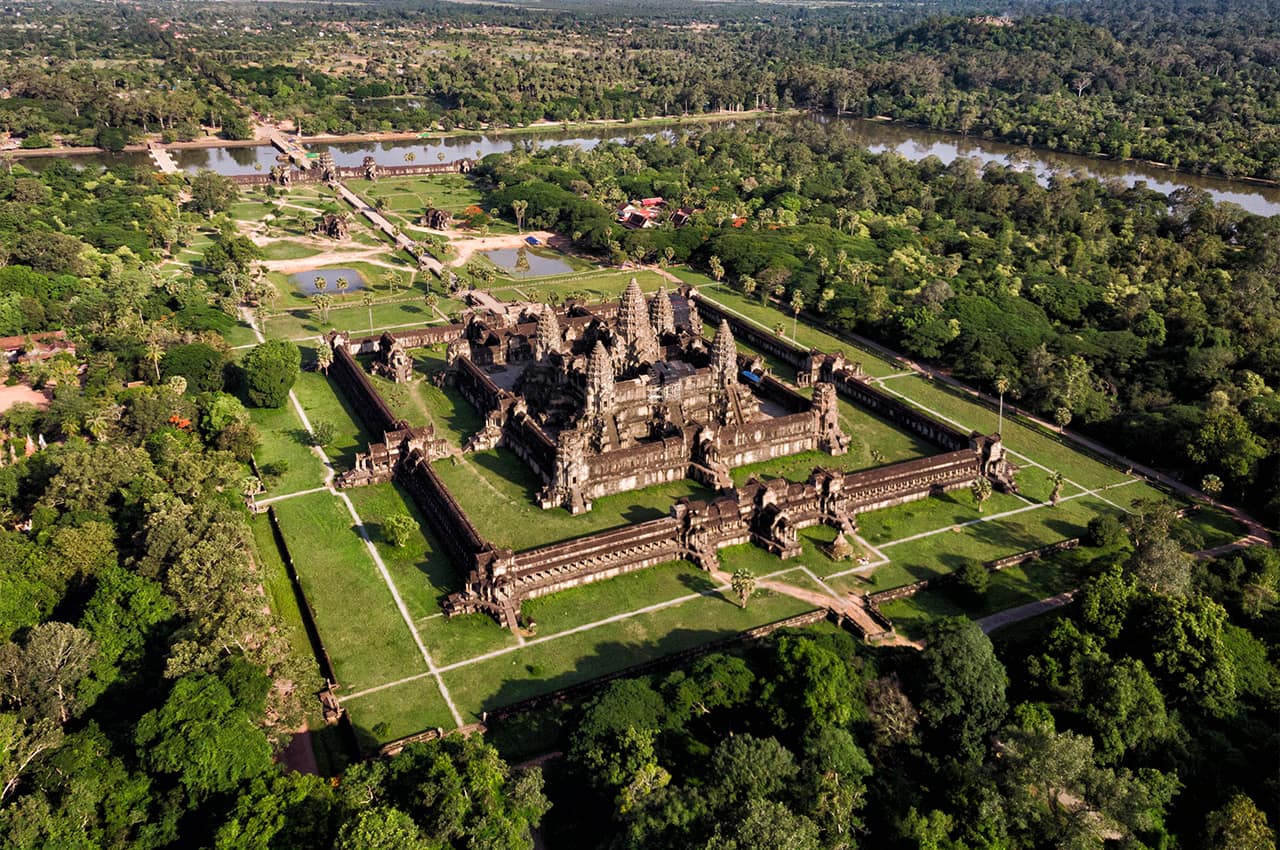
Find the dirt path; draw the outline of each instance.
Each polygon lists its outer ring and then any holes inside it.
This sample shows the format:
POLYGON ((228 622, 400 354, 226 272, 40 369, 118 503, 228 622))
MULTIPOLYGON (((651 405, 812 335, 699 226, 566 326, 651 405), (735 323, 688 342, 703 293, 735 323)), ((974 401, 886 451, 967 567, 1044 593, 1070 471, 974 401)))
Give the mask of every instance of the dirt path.
POLYGON ((525 247, 527 237, 536 237, 541 244, 548 244, 557 235, 548 231, 530 231, 520 234, 511 234, 483 237, 476 237, 462 231, 452 230, 442 232, 451 239, 450 246, 456 253, 456 257, 446 264, 451 267, 463 266, 474 253, 496 249, 525 247))
POLYGON ((410 270, 406 266, 392 264, 381 258, 387 253, 385 249, 370 248, 363 250, 347 250, 331 249, 305 258, 261 261, 261 265, 270 271, 275 271, 287 274, 310 271, 322 266, 344 263, 359 262, 400 271, 410 270))

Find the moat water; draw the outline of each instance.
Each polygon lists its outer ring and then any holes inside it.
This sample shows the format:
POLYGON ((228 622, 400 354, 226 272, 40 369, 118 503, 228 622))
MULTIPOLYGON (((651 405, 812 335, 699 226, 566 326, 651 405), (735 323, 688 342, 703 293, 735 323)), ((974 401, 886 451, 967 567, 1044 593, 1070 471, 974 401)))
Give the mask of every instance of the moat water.
MULTIPOLYGON (((1255 214, 1267 216, 1280 214, 1280 188, 1179 173, 1131 161, 1105 160, 867 120, 821 115, 794 119, 798 121, 840 122, 859 144, 876 153, 893 151, 913 162, 934 156, 945 165, 959 158, 970 158, 980 166, 993 163, 1032 170, 1043 184, 1056 174, 1078 174, 1132 186, 1141 181, 1152 189, 1166 194, 1184 186, 1206 191, 1214 200, 1234 203, 1255 214)), ((514 149, 534 150, 552 145, 577 145, 587 150, 605 141, 621 141, 675 134, 678 130, 610 128, 593 131, 553 131, 504 135, 472 135, 377 143, 361 142, 316 145, 308 149, 314 152, 330 152, 339 165, 354 166, 371 154, 381 165, 424 164, 509 152, 514 149)), ((171 150, 180 167, 189 170, 208 167, 222 174, 244 174, 265 171, 276 163, 278 152, 270 146, 171 150)), ((109 155, 92 154, 67 157, 78 165, 130 164, 145 165, 150 161, 146 154, 129 153, 109 155)), ((29 158, 21 162, 35 171, 47 166, 52 158, 29 158)))

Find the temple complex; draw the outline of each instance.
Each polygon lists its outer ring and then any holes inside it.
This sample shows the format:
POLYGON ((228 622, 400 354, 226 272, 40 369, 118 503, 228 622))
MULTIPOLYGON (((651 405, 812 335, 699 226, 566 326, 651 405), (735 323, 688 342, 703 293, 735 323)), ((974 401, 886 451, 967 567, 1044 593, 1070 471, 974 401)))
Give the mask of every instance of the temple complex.
POLYGON ((464 579, 464 588, 445 600, 445 613, 486 612, 513 630, 520 626, 522 601, 668 561, 686 559, 707 569, 717 565, 719 548, 750 542, 784 559, 799 553, 798 530, 824 522, 843 536, 855 534, 857 514, 968 486, 983 475, 1002 491, 1017 490, 999 435, 965 434, 880 390, 841 355, 810 351, 737 318, 688 289, 646 298, 634 279, 617 303, 573 304, 560 313, 544 305, 470 312, 461 323, 356 340, 332 333, 333 375, 372 432, 385 435, 336 480, 343 487, 399 478, 464 579), (483 538, 431 465, 440 457, 501 446, 522 459, 544 483, 537 499, 542 508, 586 512, 598 498, 684 478, 696 479, 717 493, 709 501, 679 499, 666 517, 522 552, 499 548, 483 538), (855 473, 816 467, 805 482, 753 479, 735 488, 730 472, 737 467, 808 451, 843 454, 850 443, 839 422, 838 395, 937 446, 940 454, 855 473), (447 368, 433 377, 454 387, 484 416, 484 426, 459 448, 436 438, 433 427, 415 428, 392 414, 355 356, 374 355, 370 369, 395 381, 415 380, 408 348, 445 343, 447 368), (810 396, 771 375, 760 359, 739 353, 735 337, 796 367, 799 384, 813 388, 810 396), (717 328, 709 343, 702 332, 705 313, 717 328))

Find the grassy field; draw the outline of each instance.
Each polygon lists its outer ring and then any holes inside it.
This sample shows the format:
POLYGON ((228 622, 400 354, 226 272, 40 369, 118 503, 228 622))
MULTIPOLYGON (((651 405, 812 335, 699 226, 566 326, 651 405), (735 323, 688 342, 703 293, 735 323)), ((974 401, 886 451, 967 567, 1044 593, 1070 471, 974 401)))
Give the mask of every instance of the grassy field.
POLYGON ((254 455, 259 468, 274 462, 287 463, 287 470, 277 479, 267 481, 267 496, 295 492, 322 486, 325 473, 322 463, 305 442, 305 433, 291 405, 287 404, 283 407, 275 409, 250 408, 250 419, 258 429, 260 444, 254 455))
POLYGON ((416 349, 411 352, 414 363, 415 375, 420 378, 410 385, 398 385, 380 376, 372 376, 374 384, 395 413, 415 425, 424 425, 430 422, 435 425, 437 435, 448 440, 453 445, 461 445, 484 425, 483 418, 455 387, 438 387, 430 381, 429 377, 445 368, 443 345, 432 349, 416 349))
MULTIPOLYGON (((809 326, 803 322, 795 324, 796 330, 795 342, 801 345, 818 349, 830 353, 842 349, 851 361, 861 362, 865 372, 875 378, 899 373, 905 368, 900 365, 891 363, 868 351, 858 348, 848 341, 842 340, 809 326)), ((723 285, 713 288, 699 288, 700 295, 707 300, 724 306, 735 312, 752 320, 765 329, 771 331, 775 325, 782 324, 789 338, 794 321, 792 315, 753 299, 748 299, 723 285)), ((684 279, 688 273, 682 269, 674 269, 673 274, 684 279)))
POLYGON ((407 627, 343 503, 330 494, 323 492, 282 501, 275 505, 281 528, 305 593, 313 609, 322 641, 330 656, 345 694, 425 671, 427 666, 412 640, 407 627))
POLYGON ((543 510, 533 501, 543 484, 516 455, 505 449, 473 453, 459 460, 447 459, 436 461, 435 469, 480 532, 497 546, 523 550, 608 529, 665 516, 676 499, 685 496, 704 499, 710 492, 697 483, 686 479, 596 500, 590 512, 576 516, 561 508, 543 510))
POLYGON ((670 290, 674 286, 655 272, 648 270, 609 270, 605 269, 558 276, 517 281, 507 278, 488 291, 502 301, 522 301, 535 300, 545 302, 551 295, 562 301, 573 293, 581 294, 588 302, 616 298, 625 290, 632 278, 636 279, 645 293, 652 293, 665 284, 670 290))
POLYGON ((326 455, 342 469, 350 468, 354 463, 355 451, 364 449, 370 441, 370 436, 366 431, 359 416, 342 394, 338 393, 331 380, 319 372, 303 372, 295 383, 294 392, 313 427, 317 422, 324 421, 334 425, 335 437, 325 448, 326 455))

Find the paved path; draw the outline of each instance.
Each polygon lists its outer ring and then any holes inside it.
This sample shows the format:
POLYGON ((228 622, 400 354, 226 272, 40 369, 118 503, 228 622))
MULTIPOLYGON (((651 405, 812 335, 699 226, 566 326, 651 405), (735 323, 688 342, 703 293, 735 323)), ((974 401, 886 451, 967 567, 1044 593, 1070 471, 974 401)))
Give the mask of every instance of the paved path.
POLYGON ((269 135, 269 142, 283 153, 289 156, 290 160, 301 169, 306 170, 311 167, 312 161, 307 156, 307 151, 302 145, 288 141, 279 131, 271 131, 269 135))
POLYGON ((432 271, 438 278, 444 269, 441 263, 429 255, 424 253, 419 259, 415 242, 399 230, 389 221, 344 184, 338 183, 336 188, 339 195, 375 227, 393 239, 397 248, 406 251, 422 266, 432 271))
POLYGON ((1068 604, 1073 600, 1078 593, 1078 589, 1073 589, 1048 598, 1022 605, 986 616, 977 620, 983 632, 988 634, 1002 627, 1031 618, 1068 604))

